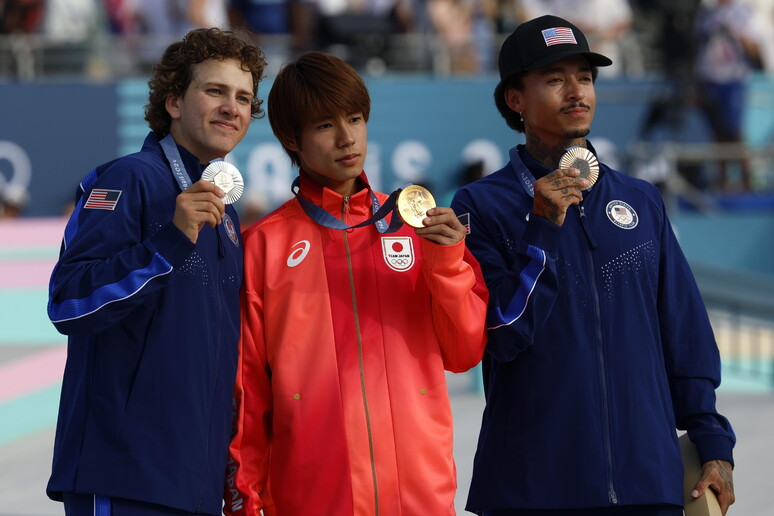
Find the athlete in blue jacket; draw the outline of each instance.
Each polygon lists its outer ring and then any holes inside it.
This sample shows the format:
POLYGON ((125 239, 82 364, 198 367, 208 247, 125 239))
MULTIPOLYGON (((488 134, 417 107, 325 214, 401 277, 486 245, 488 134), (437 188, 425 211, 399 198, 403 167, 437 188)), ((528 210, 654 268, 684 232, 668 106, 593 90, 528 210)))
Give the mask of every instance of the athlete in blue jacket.
POLYGON ((239 331, 239 292, 242 280, 242 252, 237 214, 222 189, 201 176, 208 163, 224 158, 243 138, 252 119, 264 114, 256 91, 265 66, 262 51, 234 34, 214 29, 197 29, 167 49, 151 80, 146 117, 152 130, 140 151, 95 168, 81 183, 74 211, 66 227, 60 257, 51 278, 48 314, 58 330, 69 336, 52 471, 47 490, 51 498, 64 501, 66 515, 100 515, 220 514, 228 448, 239 331))
POLYGON ((470 226, 466 242, 482 266, 490 293, 489 340, 483 366, 486 404, 466 509, 484 515, 681 515, 683 473, 676 429, 686 430, 700 452, 704 475, 695 488, 700 495, 708 486, 716 492, 724 512, 734 500, 731 467, 735 437, 730 424, 715 410, 715 390, 721 380, 719 355, 707 314, 690 269, 671 228, 659 191, 649 183, 623 175, 602 164, 595 184, 573 168, 557 169, 564 150, 576 145, 595 152, 586 139, 594 113, 596 66, 610 65, 608 58, 589 51, 584 35, 574 26, 561 18, 546 16, 520 25, 502 46, 499 59, 501 81, 495 92, 496 104, 511 128, 526 133, 526 144, 512 148, 506 167, 459 190, 451 207, 470 226))

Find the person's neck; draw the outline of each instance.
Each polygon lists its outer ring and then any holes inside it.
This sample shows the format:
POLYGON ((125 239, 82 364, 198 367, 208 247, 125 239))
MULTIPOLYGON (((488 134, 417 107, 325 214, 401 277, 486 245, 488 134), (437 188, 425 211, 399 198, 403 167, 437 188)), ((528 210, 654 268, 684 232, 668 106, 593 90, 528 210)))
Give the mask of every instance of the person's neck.
POLYGON ((322 186, 327 188, 337 193, 343 197, 348 197, 356 193, 361 190, 363 186, 359 178, 355 178, 344 181, 335 181, 316 173, 307 171, 304 172, 314 181, 322 186))
POLYGON ((525 147, 528 153, 539 163, 549 170, 553 170, 557 167, 560 160, 567 148, 574 146, 586 147, 586 141, 583 137, 574 139, 570 139, 551 143, 543 141, 536 135, 528 133, 526 138, 525 147))
POLYGON ((179 132, 175 130, 176 126, 173 125, 170 129, 170 134, 174 140, 176 144, 184 148, 195 157, 197 158, 199 162, 202 166, 206 166, 212 161, 219 158, 224 160, 225 156, 203 156, 196 153, 192 148, 193 146, 188 143, 179 132))

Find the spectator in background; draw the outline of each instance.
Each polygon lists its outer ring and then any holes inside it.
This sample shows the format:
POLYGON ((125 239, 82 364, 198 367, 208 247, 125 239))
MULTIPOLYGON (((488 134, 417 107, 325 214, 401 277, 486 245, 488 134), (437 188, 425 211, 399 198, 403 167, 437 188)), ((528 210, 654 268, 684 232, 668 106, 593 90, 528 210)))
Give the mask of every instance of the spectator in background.
MULTIPOLYGON (((735 160, 740 170, 740 188, 744 191, 752 191, 749 160, 745 154, 742 130, 742 123, 746 102, 747 82, 753 67, 760 67, 761 59, 757 37, 757 30, 750 6, 736 0, 717 0, 716 4, 703 6, 698 12, 695 24, 697 40, 696 72, 698 81, 696 91, 698 104, 710 127, 714 141, 718 143, 738 144, 740 156, 735 160)), ((717 186, 724 191, 729 190, 729 170, 730 160, 720 159, 717 186)))
POLYGON ((372 73, 384 72, 388 64, 391 39, 396 35, 411 33, 415 30, 417 18, 412 0, 317 0, 317 43, 319 47, 342 59, 357 69, 366 69, 372 73))
POLYGON ((491 70, 491 56, 494 50, 493 43, 497 5, 495 0, 429 0, 427 4, 428 16, 433 28, 443 45, 446 71, 455 74, 473 74, 486 73, 491 70))
POLYGON ((141 65, 146 68, 151 66, 164 49, 174 41, 179 39, 192 29, 215 27, 227 29, 229 25, 226 7, 224 0, 132 0, 133 4, 136 53, 141 65))
POLYGON ((192 24, 196 27, 201 28, 217 27, 226 30, 230 28, 227 0, 190 0, 187 15, 192 24))
POLYGON ((42 19, 44 8, 45 0, 4 0, 0 2, 0 34, 31 33, 36 31, 42 19))
POLYGON ((0 218, 14 218, 18 217, 22 214, 23 210, 29 199, 28 191, 23 186, 11 183, 0 184, 0 218))
POLYGON ((620 75, 626 70, 640 71, 642 66, 633 32, 631 32, 633 17, 629 0, 572 0, 517 0, 521 20, 529 20, 547 14, 559 16, 575 24, 586 36, 591 49, 610 57, 614 64, 599 70, 600 77, 611 77, 620 75))
POLYGON ((306 49, 312 46, 314 41, 315 0, 227 0, 229 21, 233 27, 247 30, 254 35, 256 44, 260 45, 267 57, 268 73, 273 76, 278 71, 281 64, 289 59, 291 52, 306 49))
POLYGON ((283 35, 290 32, 290 22, 291 0, 228 0, 228 13, 232 23, 236 27, 243 27, 259 35, 283 35))

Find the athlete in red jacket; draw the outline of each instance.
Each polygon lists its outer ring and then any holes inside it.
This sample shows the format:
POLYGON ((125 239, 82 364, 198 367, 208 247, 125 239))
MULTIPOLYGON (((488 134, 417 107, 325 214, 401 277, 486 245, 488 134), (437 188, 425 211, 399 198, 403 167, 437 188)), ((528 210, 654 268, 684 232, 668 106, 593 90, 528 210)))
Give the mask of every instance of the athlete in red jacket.
POLYGON ((464 247, 465 230, 449 207, 429 209, 424 228, 381 233, 387 224, 339 230, 342 222, 351 227, 368 219, 388 197, 371 189, 363 170, 371 99, 361 78, 342 60, 314 51, 283 68, 275 80, 268 101, 269 118, 275 134, 300 170, 298 195, 244 233, 245 261, 240 358, 235 391, 235 434, 231 443, 225 502, 227 515, 328 516, 376 515, 433 516, 453 515, 456 481, 452 447, 452 417, 443 370, 462 372, 479 363, 485 346, 485 314, 488 295, 477 263, 464 247))

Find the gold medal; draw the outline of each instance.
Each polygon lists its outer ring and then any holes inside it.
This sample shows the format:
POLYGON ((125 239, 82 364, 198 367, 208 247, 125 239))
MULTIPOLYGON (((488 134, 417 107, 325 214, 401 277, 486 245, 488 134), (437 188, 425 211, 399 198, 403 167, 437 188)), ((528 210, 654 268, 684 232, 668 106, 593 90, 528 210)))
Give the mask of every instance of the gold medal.
POLYGON ((427 211, 436 206, 435 200, 430 192, 424 187, 417 185, 410 185, 402 190, 399 195, 397 201, 398 212, 402 220, 407 224, 415 228, 420 228, 425 227, 422 221, 427 217, 427 211))
POLYGON ((595 184, 599 174, 598 160, 591 151, 583 147, 577 146, 573 146, 566 150, 559 162, 559 168, 563 169, 568 168, 574 168, 580 170, 580 178, 586 178, 589 183, 589 188, 595 184))
POLYGON ((212 162, 203 170, 202 178, 218 186, 225 194, 222 200, 225 204, 231 204, 237 201, 241 195, 244 189, 244 183, 241 174, 235 166, 222 160, 212 162))

